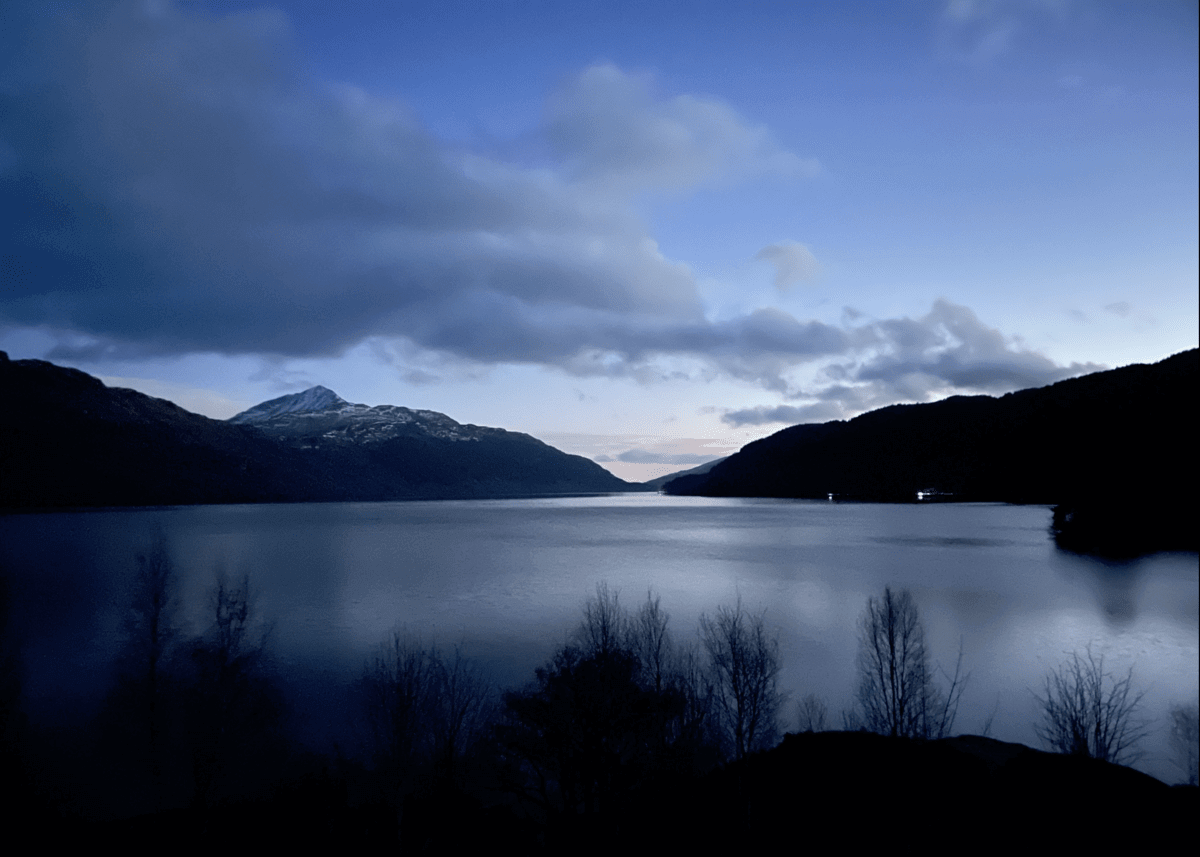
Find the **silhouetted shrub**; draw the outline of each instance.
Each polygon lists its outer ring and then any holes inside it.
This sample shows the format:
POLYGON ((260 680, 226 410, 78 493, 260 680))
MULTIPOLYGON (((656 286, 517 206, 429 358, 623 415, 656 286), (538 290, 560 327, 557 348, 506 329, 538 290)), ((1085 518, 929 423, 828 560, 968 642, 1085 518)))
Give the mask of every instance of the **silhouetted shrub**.
POLYGON ((1043 721, 1037 728, 1038 735, 1049 748, 1061 753, 1090 757, 1122 765, 1129 764, 1137 758, 1136 744, 1145 736, 1145 725, 1138 715, 1144 694, 1132 689, 1132 668, 1120 679, 1104 670, 1104 656, 1095 657, 1089 645, 1083 658, 1076 652, 1056 670, 1046 675, 1043 695, 1037 697, 1042 709, 1043 721))

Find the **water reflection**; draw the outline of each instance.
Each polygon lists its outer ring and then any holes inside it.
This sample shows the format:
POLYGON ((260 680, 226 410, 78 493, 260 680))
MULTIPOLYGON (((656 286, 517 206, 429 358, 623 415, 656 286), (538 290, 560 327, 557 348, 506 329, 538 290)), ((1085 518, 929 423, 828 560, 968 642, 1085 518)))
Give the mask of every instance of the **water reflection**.
MULTIPOLYGON (((781 683, 795 701, 812 692, 828 700, 833 720, 852 701, 858 619, 868 598, 888 585, 912 589, 921 610, 933 659, 951 669, 961 643, 971 679, 960 710, 959 728, 977 732, 991 719, 993 737, 1035 744, 1033 694, 1046 670, 1091 642, 1118 672, 1131 667, 1147 692, 1148 713, 1164 723, 1168 706, 1197 696, 1197 576, 1195 555, 1165 555, 1116 566, 1056 551, 1047 535, 1048 509, 982 504, 908 506, 619 495, 551 500, 203 507, 0 517, 0 560, 10 580, 13 634, 20 642, 27 707, 41 716, 93 706, 107 688, 136 560, 161 526, 177 565, 188 633, 201 633, 216 568, 251 577, 260 594, 258 608, 275 622, 274 646, 315 726, 337 719, 320 706, 360 672, 369 654, 399 626, 445 645, 461 644, 501 685, 522 686, 578 619, 579 605, 604 580, 632 606, 651 588, 661 596, 677 640, 694 640, 698 617, 740 596, 779 632, 784 666, 781 683)), ((1171 778, 1163 729, 1147 747, 1146 770, 1171 778)))

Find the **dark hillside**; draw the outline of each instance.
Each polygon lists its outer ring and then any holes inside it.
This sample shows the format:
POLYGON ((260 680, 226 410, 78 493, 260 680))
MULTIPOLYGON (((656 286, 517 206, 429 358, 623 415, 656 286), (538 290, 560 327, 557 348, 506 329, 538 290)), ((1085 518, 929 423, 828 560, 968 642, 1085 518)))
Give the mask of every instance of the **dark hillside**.
POLYGON ((230 425, 185 411, 172 403, 122 388, 110 388, 86 373, 35 360, 11 361, 0 357, 0 400, 5 404, 0 417, 0 507, 19 508, 78 506, 109 506, 282 501, 288 499, 320 499, 326 494, 320 474, 304 466, 298 455, 274 443, 254 430, 230 425))
POLYGON ((1106 541, 1103 552, 1126 555, 1152 549, 1197 549, 1191 481, 1195 471, 1194 443, 1188 430, 1200 351, 1190 350, 1152 365, 1133 365, 1002 396, 955 397, 929 404, 893 406, 870 412, 849 421, 791 427, 749 445, 704 475, 679 478, 664 487, 668 493, 714 496, 755 496, 912 502, 920 491, 953 500, 1060 504, 1060 531, 1066 531, 1066 544, 1086 550, 1106 541))
POLYGON ((955 397, 929 404, 892 406, 867 413, 852 420, 791 427, 749 445, 704 476, 667 484, 667 492, 718 496, 761 496, 913 501, 918 491, 938 491, 962 500, 1056 503, 1079 493, 1176 491, 1181 471, 1194 457, 1184 435, 1200 352, 1193 349, 1151 366, 1135 365, 1003 396, 955 397))
MULTIPOLYGON (((0 508, 33 508, 271 502, 389 500, 421 498, 471 498, 616 491, 635 489, 590 460, 567 454, 524 434, 469 425, 470 440, 453 440, 403 428, 382 442, 372 441, 353 424, 343 426, 344 438, 326 444, 320 432, 311 437, 277 437, 256 426, 208 419, 165 401, 127 389, 111 388, 85 373, 36 360, 11 361, 0 351, 0 508)), ((448 424, 458 425, 442 415, 429 414, 448 424)))
POLYGON ((855 850, 891 850, 909 843, 940 851, 990 845, 992 849, 1037 844, 1035 850, 1134 844, 1152 851, 1191 831, 1198 795, 1195 788, 1173 788, 1135 770, 1088 758, 1059 755, 978 736, 963 736, 926 742, 859 732, 789 734, 779 746, 731 765, 709 777, 698 790, 683 797, 680 811, 687 813, 688 845, 707 851, 769 849, 778 842, 792 840, 806 824, 855 850))

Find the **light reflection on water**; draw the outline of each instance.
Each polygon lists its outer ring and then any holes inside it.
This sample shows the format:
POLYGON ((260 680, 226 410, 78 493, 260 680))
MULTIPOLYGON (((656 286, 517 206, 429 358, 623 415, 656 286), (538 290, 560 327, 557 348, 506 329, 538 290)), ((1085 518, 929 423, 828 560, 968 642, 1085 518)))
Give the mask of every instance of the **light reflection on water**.
POLYGON ((1165 716, 1171 702, 1197 698, 1199 617, 1196 555, 1163 555, 1117 566, 1058 552, 1047 537, 1048 509, 985 504, 886 505, 616 495, 535 500, 198 507, 0 516, 0 559, 12 582, 13 628, 23 644, 28 705, 50 709, 98 696, 107 681, 138 552, 144 552, 160 526, 169 541, 194 633, 203 630, 203 607, 218 567, 235 577, 248 572, 259 594, 258 609, 274 623, 273 643, 285 667, 297 674, 351 677, 393 629, 401 626, 444 645, 461 644, 505 685, 521 685, 565 638, 585 597, 603 580, 634 608, 652 587, 668 610, 677 641, 694 643, 698 616, 740 596, 750 609, 767 609, 768 624, 779 631, 785 667, 782 679, 794 701, 811 692, 825 697, 835 715, 853 699, 857 622, 867 598, 889 585, 911 588, 920 606, 934 658, 951 670, 961 641, 965 668, 972 673, 957 723, 960 731, 979 731, 990 715, 993 737, 1036 745, 1034 693, 1047 669, 1089 644, 1120 674, 1131 666, 1157 727, 1146 746, 1145 770, 1172 781, 1177 775, 1167 758, 1165 716))

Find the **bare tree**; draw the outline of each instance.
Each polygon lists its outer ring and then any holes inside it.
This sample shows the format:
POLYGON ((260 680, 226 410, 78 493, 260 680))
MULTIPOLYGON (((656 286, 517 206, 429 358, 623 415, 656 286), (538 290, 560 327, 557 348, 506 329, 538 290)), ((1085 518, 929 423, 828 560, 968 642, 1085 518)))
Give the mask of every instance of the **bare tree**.
POLYGON ((460 760, 491 723, 494 703, 492 690, 481 671, 455 647, 452 656, 444 656, 433 643, 426 648, 414 635, 397 630, 366 667, 360 686, 365 720, 376 767, 392 799, 397 802, 417 784, 417 778, 430 771, 452 782, 457 778, 460 760))
POLYGON ((175 591, 176 586, 174 568, 163 534, 158 533, 149 552, 137 555, 138 573, 133 601, 127 627, 129 644, 148 685, 153 688, 160 679, 165 660, 176 635, 174 621, 178 606, 175 591))
POLYGON ((218 572, 216 584, 209 594, 212 623, 205 636, 192 644, 191 659, 195 673, 190 692, 189 713, 196 801, 208 803, 223 787, 237 788, 244 784, 238 771, 246 771, 253 757, 266 752, 283 715, 282 696, 273 677, 269 659, 270 627, 259 620, 248 574, 237 584, 231 584, 223 572, 218 572))
POLYGON ((673 656, 675 665, 672 679, 682 696, 684 704, 682 714, 678 722, 678 740, 682 746, 692 748, 697 771, 718 764, 722 740, 719 719, 716 715, 712 675, 695 643, 678 648, 673 656))
POLYGON ((923 625, 914 599, 907 589, 896 593, 888 586, 882 598, 870 597, 860 621, 858 664, 859 677, 858 700, 863 724, 868 730, 885 735, 924 738, 937 738, 950 734, 964 680, 960 676, 962 655, 960 650, 958 662, 948 691, 943 693, 936 683, 925 642, 923 625))
POLYGON ((1095 656, 1089 644, 1083 657, 1077 652, 1045 678, 1044 695, 1037 696, 1044 717, 1036 732, 1045 744, 1057 752, 1087 756, 1119 764, 1127 764, 1137 759, 1136 744, 1146 735, 1146 724, 1138 717, 1144 693, 1132 689, 1132 668, 1120 679, 1104 671, 1104 658, 1095 656))
POLYGON ((436 680, 432 725, 434 761, 439 774, 453 783, 456 778, 460 761, 492 723, 494 710, 494 695, 491 686, 478 666, 463 656, 459 647, 455 645, 453 657, 444 657, 435 649, 430 653, 436 680))
POLYGON ((402 789, 402 778, 411 773, 418 759, 429 755, 432 751, 432 724, 441 678, 436 660, 414 637, 402 631, 396 631, 389 642, 381 646, 365 673, 362 685, 365 695, 365 707, 377 765, 396 779, 395 786, 402 789))
POLYGON ((798 725, 798 732, 821 732, 827 729, 828 707, 823 699, 814 694, 807 694, 797 705, 798 725))
POLYGON ((660 598, 648 590, 646 599, 637 614, 628 621, 626 638, 628 646, 639 658, 646 682, 657 692, 662 692, 674 677, 674 653, 668 626, 669 616, 661 606, 660 598))
POLYGON ((778 639, 766 633, 764 612, 753 615, 746 613, 739 597, 734 608, 720 606, 712 619, 703 614, 700 619, 701 638, 708 658, 715 705, 737 759, 744 758, 749 752, 767 747, 774 741, 777 733, 777 715, 783 698, 777 688, 780 665, 778 639))
POLYGON ((587 655, 608 655, 626 648, 629 618, 619 603, 619 592, 609 590, 607 583, 597 583, 595 596, 587 599, 583 607, 584 617, 576 632, 576 637, 579 648, 587 655))
POLYGON ((175 619, 178 608, 174 567, 163 534, 158 532, 149 551, 137 556, 138 572, 130 612, 126 622, 126 660, 134 683, 145 703, 139 706, 144 715, 151 776, 157 787, 161 778, 163 732, 166 726, 167 666, 177 634, 175 619))
POLYGON ((1176 755, 1175 761, 1185 775, 1187 784, 1194 786, 1200 784, 1200 707, 1194 702, 1189 705, 1173 705, 1170 710, 1171 720, 1170 744, 1176 755))

